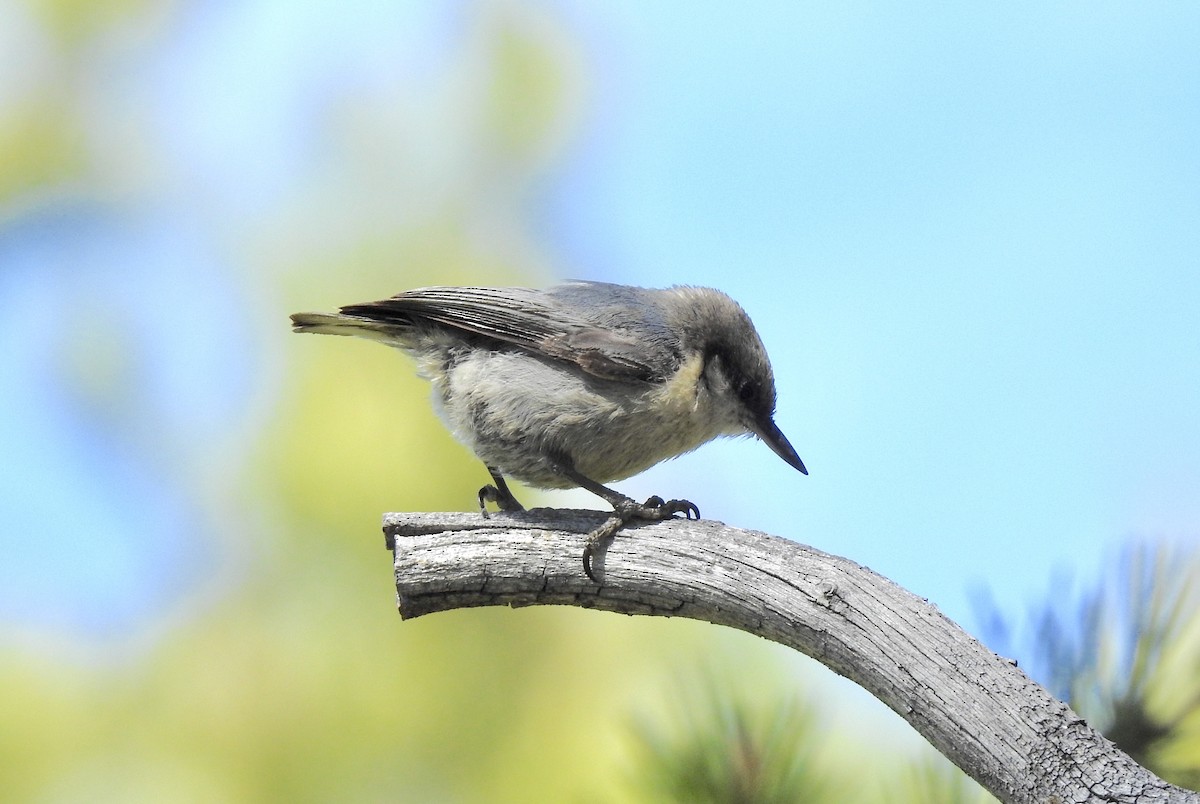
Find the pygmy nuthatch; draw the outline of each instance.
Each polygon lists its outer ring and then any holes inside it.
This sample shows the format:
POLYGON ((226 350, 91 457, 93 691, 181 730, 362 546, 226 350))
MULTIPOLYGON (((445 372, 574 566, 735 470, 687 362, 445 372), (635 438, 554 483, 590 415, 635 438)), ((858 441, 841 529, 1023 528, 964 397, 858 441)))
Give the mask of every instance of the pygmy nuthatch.
POLYGON ((806 474, 806 467, 772 419, 777 398, 767 353, 749 317, 735 301, 717 290, 694 287, 650 289, 595 282, 573 282, 542 290, 522 288, 432 287, 408 291, 384 300, 341 307, 339 314, 299 313, 291 316, 295 331, 366 337, 402 349, 415 357, 421 374, 433 383, 435 407, 451 431, 484 462, 494 482, 478 491, 481 510, 489 500, 505 511, 524 510, 504 482, 507 475, 538 488, 582 487, 613 505, 615 517, 589 535, 583 566, 591 578, 593 549, 631 519, 662 520, 679 513, 700 516, 692 502, 652 497, 642 505, 602 484, 626 478, 664 460, 692 450, 718 436, 755 434, 789 465, 806 474))

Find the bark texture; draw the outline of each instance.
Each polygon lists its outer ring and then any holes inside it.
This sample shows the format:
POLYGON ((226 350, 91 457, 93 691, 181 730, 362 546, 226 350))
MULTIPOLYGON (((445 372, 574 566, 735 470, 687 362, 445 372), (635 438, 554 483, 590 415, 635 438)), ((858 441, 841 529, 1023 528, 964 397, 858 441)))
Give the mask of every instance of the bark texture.
POLYGON ((393 553, 400 614, 405 618, 456 608, 492 605, 569 605, 632 614, 688 617, 737 628, 801 651, 862 686, 903 717, 937 749, 1004 802, 1200 802, 1200 795, 1168 784, 1140 766, 1009 661, 992 653, 929 603, 854 562, 777 537, 709 521, 674 520, 625 529, 592 560, 600 585, 588 579, 580 563, 587 532, 607 518, 602 512, 544 509, 512 514, 406 513, 385 515, 384 530, 393 553))

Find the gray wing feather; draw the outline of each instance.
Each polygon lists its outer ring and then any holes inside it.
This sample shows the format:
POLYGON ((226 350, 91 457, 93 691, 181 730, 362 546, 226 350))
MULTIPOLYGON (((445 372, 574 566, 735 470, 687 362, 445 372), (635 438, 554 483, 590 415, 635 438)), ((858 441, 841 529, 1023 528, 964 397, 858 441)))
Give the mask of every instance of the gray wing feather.
POLYGON ((580 281, 542 291, 525 288, 431 287, 409 291, 385 300, 342 307, 343 314, 395 325, 443 327, 519 348, 544 357, 572 363, 591 375, 607 379, 663 380, 679 366, 678 350, 674 348, 654 291, 580 281))

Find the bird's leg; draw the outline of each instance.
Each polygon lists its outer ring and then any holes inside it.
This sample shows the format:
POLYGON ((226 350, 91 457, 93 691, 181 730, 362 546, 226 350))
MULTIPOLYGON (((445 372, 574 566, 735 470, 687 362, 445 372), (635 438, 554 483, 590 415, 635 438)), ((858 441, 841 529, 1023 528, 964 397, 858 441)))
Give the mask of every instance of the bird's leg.
POLYGON ((579 473, 569 459, 558 459, 553 462, 554 470, 582 488, 597 495, 613 506, 615 516, 610 518, 602 525, 589 533, 583 556, 584 569, 588 577, 595 582, 599 582, 593 573, 592 558, 598 548, 605 544, 632 519, 659 521, 671 518, 676 514, 683 513, 688 518, 700 519, 699 508, 688 500, 676 500, 664 501, 661 497, 652 496, 644 503, 640 503, 579 473))
POLYGON ((482 487, 478 493, 478 499, 481 512, 484 517, 488 517, 486 502, 490 501, 496 503, 499 509, 506 512, 517 512, 526 510, 511 492, 504 478, 497 469, 491 466, 487 466, 488 471, 494 481, 494 485, 490 484, 482 487))

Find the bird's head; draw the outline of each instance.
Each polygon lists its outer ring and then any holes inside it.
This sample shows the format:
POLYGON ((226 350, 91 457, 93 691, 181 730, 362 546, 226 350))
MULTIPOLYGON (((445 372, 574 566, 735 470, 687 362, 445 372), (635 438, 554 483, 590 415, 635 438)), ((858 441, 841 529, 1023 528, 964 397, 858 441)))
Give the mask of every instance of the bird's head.
POLYGON ((774 421, 776 394, 772 369, 764 346, 748 315, 736 302, 720 292, 706 289, 688 288, 692 295, 692 305, 687 328, 689 345, 703 353, 703 367, 700 377, 714 403, 724 411, 725 418, 748 433, 753 433, 787 463, 804 474, 808 473, 801 459, 774 421))

